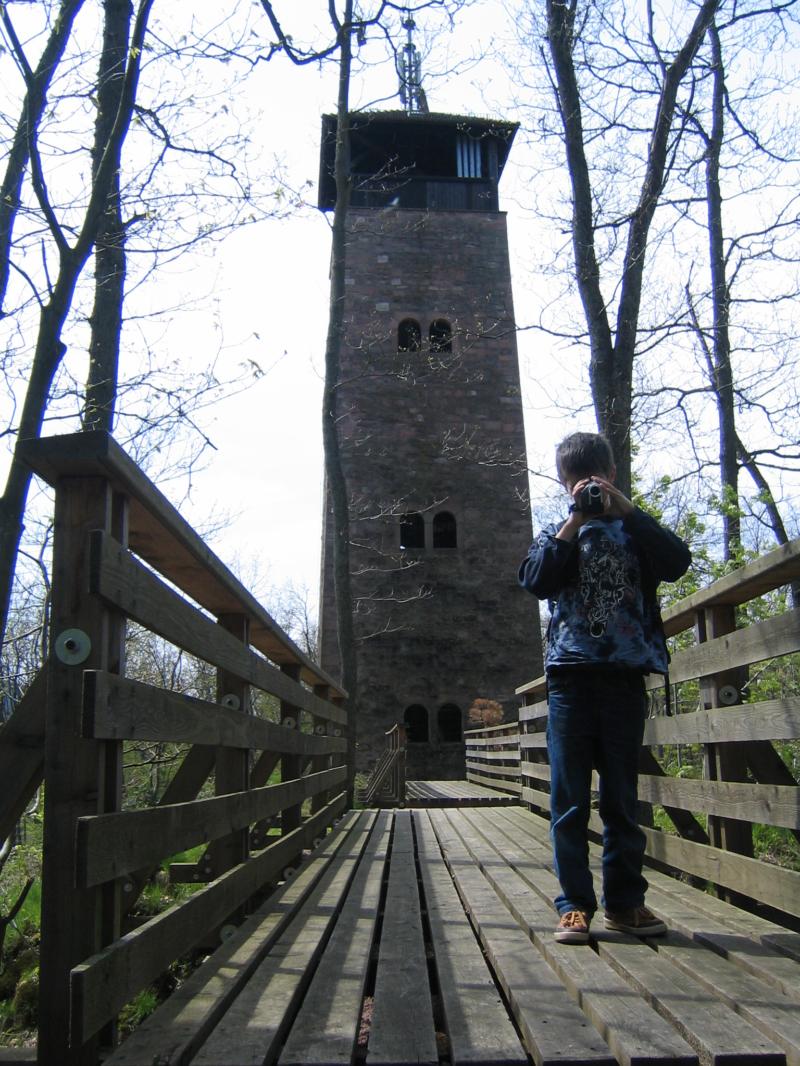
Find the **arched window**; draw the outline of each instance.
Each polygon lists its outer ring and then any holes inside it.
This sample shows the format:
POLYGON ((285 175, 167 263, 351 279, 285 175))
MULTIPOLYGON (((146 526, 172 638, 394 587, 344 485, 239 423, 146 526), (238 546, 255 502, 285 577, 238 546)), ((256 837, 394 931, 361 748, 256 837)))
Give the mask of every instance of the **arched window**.
POLYGON ((452 332, 450 323, 446 320, 442 319, 437 319, 430 324, 429 334, 430 348, 432 352, 452 352, 452 332))
POLYGON ((398 341, 397 346, 399 352, 417 352, 421 350, 422 344, 422 336, 420 324, 416 320, 408 318, 401 321, 398 327, 398 341))
POLYGON ((411 705, 404 711, 404 725, 406 732, 406 738, 409 743, 427 743, 429 739, 428 713, 425 707, 421 705, 411 705))
POLYGON ((451 743, 462 741, 462 722, 461 711, 457 705, 449 703, 441 706, 438 711, 438 735, 440 742, 451 743))
POLYGON ((400 526, 400 548, 405 549, 421 549, 425 547, 425 532, 423 516, 417 512, 412 512, 401 515, 400 526))
POLYGON ((457 548, 457 525, 455 517, 452 513, 443 511, 436 514, 433 520, 433 546, 435 549, 446 548, 457 548))

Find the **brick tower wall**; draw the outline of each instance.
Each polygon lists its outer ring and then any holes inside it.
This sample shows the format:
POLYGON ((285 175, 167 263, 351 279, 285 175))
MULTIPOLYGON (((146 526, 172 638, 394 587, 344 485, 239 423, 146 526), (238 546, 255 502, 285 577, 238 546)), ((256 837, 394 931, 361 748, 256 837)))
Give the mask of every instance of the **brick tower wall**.
MULTIPOLYGON (((505 216, 499 213, 361 209, 350 211, 347 252, 346 329, 339 400, 344 462, 351 502, 352 566, 359 648, 358 770, 369 770, 384 744, 384 734, 413 704, 428 711, 428 742, 409 742, 407 760, 410 778, 463 778, 464 747, 440 720, 440 709, 458 707, 464 728, 469 707, 478 696, 499 701, 511 721, 519 708, 513 689, 541 672, 538 603, 518 587, 515 574, 532 538, 524 436, 505 216), (425 547, 401 548, 401 515, 418 511, 425 526, 425 547), (441 511, 456 517, 456 547, 433 547, 433 530, 441 511), (398 325, 409 318, 422 327, 422 350, 398 352, 398 325), (446 320, 452 328, 452 352, 431 351, 427 330, 436 320, 446 320)), ((322 667, 338 675, 335 612, 331 567, 331 521, 326 513, 323 547, 320 642, 322 667)))

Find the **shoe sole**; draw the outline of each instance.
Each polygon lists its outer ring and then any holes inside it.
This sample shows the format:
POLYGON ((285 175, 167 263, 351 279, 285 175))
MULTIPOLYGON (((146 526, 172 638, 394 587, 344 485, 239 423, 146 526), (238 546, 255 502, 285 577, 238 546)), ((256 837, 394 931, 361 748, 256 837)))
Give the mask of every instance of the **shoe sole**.
POLYGON ((569 943, 584 944, 589 942, 589 933, 571 932, 557 932, 554 934, 554 938, 557 942, 564 943, 569 943))
POLYGON ((667 931, 667 927, 662 921, 656 925, 642 926, 639 927, 616 922, 605 918, 605 927, 609 930, 618 931, 641 937, 664 935, 667 931))

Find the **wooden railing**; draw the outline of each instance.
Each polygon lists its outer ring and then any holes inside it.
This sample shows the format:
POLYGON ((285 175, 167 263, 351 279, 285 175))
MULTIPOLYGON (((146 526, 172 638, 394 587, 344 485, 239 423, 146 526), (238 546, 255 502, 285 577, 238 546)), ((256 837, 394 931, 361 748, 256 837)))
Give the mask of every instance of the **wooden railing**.
MULTIPOLYGON (((800 787, 774 743, 800 739, 800 697, 790 693, 748 702, 753 665, 780 658, 797 685, 800 668, 786 657, 800 651, 800 610, 796 609, 755 620, 740 608, 757 597, 797 581, 800 576, 800 539, 775 550, 671 607, 664 615, 665 630, 670 638, 683 634, 686 646, 672 654, 669 699, 660 698, 664 679, 653 676, 647 682, 659 708, 647 722, 640 766, 639 796, 648 805, 658 804, 668 816, 671 831, 662 831, 646 823, 647 855, 653 862, 715 885, 725 898, 749 905, 756 901, 796 920, 800 915, 800 873, 753 857, 753 826, 781 827, 800 841, 800 787), (665 751, 678 746, 698 746, 703 758, 701 778, 670 776, 662 767, 665 751), (684 707, 688 695, 694 705, 684 707)), ((544 677, 518 688, 523 701, 519 716, 520 779, 513 765, 494 771, 495 787, 515 790, 519 779, 521 800, 535 810, 547 814, 549 773, 545 734, 547 709, 544 677)), ((598 816, 592 813, 590 828, 599 834, 602 827, 598 816)), ((481 783, 489 783, 483 766, 481 783)))
POLYGON ((518 723, 514 722, 465 731, 467 781, 520 796, 522 791, 518 723))
POLYGON ((406 731, 404 726, 397 723, 385 732, 386 746, 371 773, 360 798, 364 806, 371 806, 378 803, 383 807, 390 806, 405 806, 406 784, 405 762, 406 754, 406 731))
POLYGON ((112 1040, 117 1012, 177 959, 196 949, 212 950, 227 923, 236 923, 251 904, 282 879, 352 802, 352 773, 346 762, 348 725, 343 693, 287 636, 109 436, 93 433, 29 442, 24 455, 34 471, 55 487, 55 531, 52 582, 52 649, 42 674, 0 736, 0 771, 7 789, 2 804, 3 827, 13 820, 43 778, 45 789, 39 1062, 94 1064, 100 1044, 112 1040), (217 669, 217 701, 192 698, 125 676, 125 633, 130 620, 217 669), (155 806, 133 809, 123 781, 123 752, 131 740, 184 746, 181 764, 155 806), (150 920, 127 920, 147 879, 166 859, 200 844, 206 847, 197 863, 172 865, 178 879, 203 883, 186 900, 150 920), (252 712, 251 696, 258 691, 272 695, 275 721, 252 712))

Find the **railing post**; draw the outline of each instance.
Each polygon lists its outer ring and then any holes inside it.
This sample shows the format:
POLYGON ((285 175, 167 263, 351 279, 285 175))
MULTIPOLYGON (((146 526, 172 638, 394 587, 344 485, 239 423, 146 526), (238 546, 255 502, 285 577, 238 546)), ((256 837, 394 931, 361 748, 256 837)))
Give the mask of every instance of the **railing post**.
POLYGON ((113 518, 111 489, 104 478, 63 478, 56 487, 50 654, 48 659, 45 740, 45 813, 44 817, 40 973, 40 1017, 48 1019, 39 1029, 38 1061, 49 1066, 92 1066, 96 1062, 98 1040, 94 1038, 82 1046, 71 1046, 70 970, 102 947, 105 937, 112 937, 119 921, 118 886, 105 890, 77 887, 75 872, 76 819, 120 808, 120 742, 85 740, 81 734, 83 670, 121 668, 120 636, 123 629, 98 599, 88 595, 88 533, 97 529, 124 535, 124 507, 117 507, 113 518))
MULTIPOLYGON (((219 747, 215 755, 215 796, 246 791, 249 786, 249 753, 247 749, 219 747)), ((249 854, 249 834, 247 829, 242 829, 212 843, 209 850, 210 879, 216 878, 234 866, 246 861, 249 854)), ((249 686, 238 677, 222 669, 217 670, 217 699, 222 705, 238 709, 241 714, 249 714, 250 698, 249 686)), ((241 641, 245 646, 249 646, 249 623, 246 616, 239 614, 219 616, 218 624, 241 641)))
MULTIPOLYGON (((708 743, 704 745, 704 774, 707 779, 732 782, 747 782, 747 764, 743 745, 708 743)), ((706 708, 718 708, 741 703, 741 690, 745 678, 740 667, 705 676, 700 679, 701 701, 706 708)), ((711 845, 746 856, 753 856, 752 828, 749 823, 710 814, 708 818, 708 834, 711 845)), ((735 606, 718 604, 697 613, 696 632, 698 643, 721 637, 736 630, 735 606)), ((718 888, 717 892, 733 903, 738 898, 737 894, 718 888)))
MULTIPOLYGON (((284 836, 300 826, 302 818, 301 811, 301 803, 283 809, 281 820, 281 829, 284 836)), ((300 714, 298 708, 286 700, 281 700, 280 707, 280 715, 281 725, 287 728, 291 728, 300 731, 300 714)), ((286 781, 299 777, 301 772, 301 761, 299 756, 283 754, 281 758, 281 780, 286 781)), ((285 664, 281 666, 281 671, 293 680, 299 681, 301 667, 297 664, 285 664)))
MULTIPOLYGON (((311 772, 314 773, 326 770, 332 766, 332 757, 328 755, 317 755, 312 758, 311 765, 311 772)), ((313 796, 311 804, 311 814, 315 813, 326 805, 331 796, 330 789, 313 796)), ((321 717, 314 715, 312 719, 314 736, 325 736, 329 734, 328 723, 321 717)), ((329 700, 331 695, 329 686, 324 684, 314 686, 313 692, 321 699, 329 700)))

